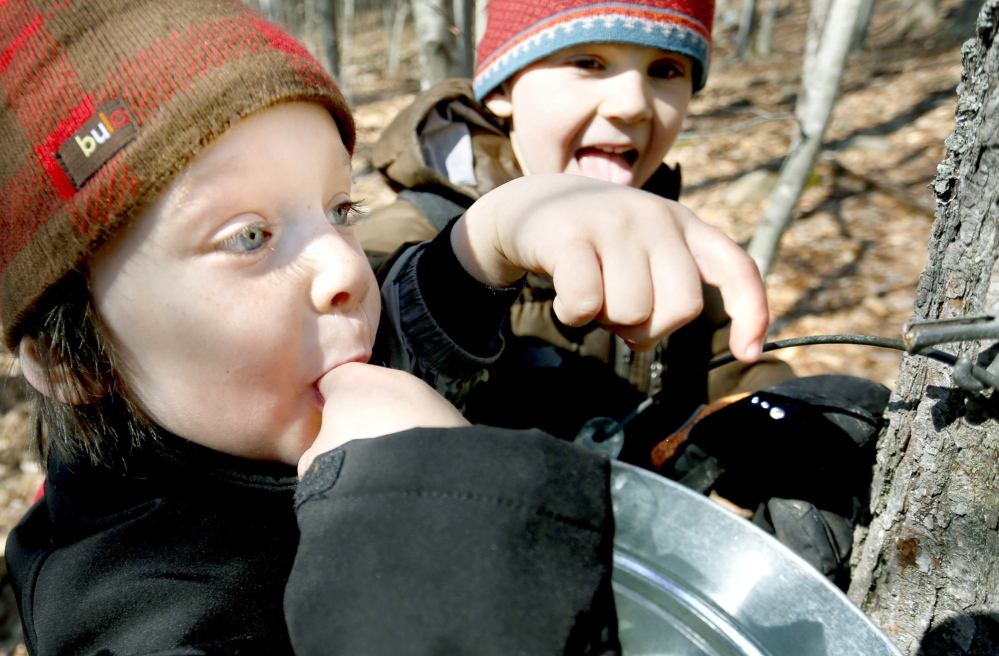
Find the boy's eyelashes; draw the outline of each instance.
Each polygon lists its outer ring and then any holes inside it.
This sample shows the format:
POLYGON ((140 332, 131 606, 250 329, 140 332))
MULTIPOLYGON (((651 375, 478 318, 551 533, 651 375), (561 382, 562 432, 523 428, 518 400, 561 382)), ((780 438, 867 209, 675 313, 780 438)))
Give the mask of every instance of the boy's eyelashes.
POLYGON ((351 226, 360 218, 365 215, 367 211, 367 207, 363 201, 346 201, 336 205, 326 212, 326 216, 330 223, 335 226, 351 226))
POLYGON ((649 67, 649 76, 654 78, 665 79, 671 79, 684 77, 688 74, 685 68, 672 61, 662 61, 654 64, 649 67))
POLYGON ((649 76, 666 80, 671 80, 680 77, 690 77, 691 66, 684 62, 680 62, 670 59, 665 59, 656 62, 649 67, 649 76))
MULTIPOLYGON (((237 232, 221 241, 215 246, 215 250, 239 253, 246 253, 258 250, 267 244, 273 236, 273 232, 268 228, 268 223, 264 221, 258 221, 243 227, 237 232)), ((367 212, 367 206, 361 201, 345 201, 334 206, 326 212, 326 217, 331 225, 348 227, 367 212)))
MULTIPOLYGON (((648 77, 659 79, 672 79, 685 77, 688 75, 686 66, 679 62, 670 59, 655 62, 650 65, 647 71, 648 77)), ((606 68, 605 63, 598 58, 590 56, 567 60, 567 64, 573 67, 585 70, 600 71, 606 68)))
POLYGON ((586 57, 584 58, 579 58, 571 60, 568 63, 572 66, 586 70, 600 70, 603 68, 603 64, 598 59, 590 57, 586 57))

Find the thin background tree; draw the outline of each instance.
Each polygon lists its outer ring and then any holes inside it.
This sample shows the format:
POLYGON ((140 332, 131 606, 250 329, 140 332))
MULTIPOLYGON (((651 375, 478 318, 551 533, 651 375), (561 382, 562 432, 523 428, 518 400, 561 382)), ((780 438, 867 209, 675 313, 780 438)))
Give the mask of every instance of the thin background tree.
POLYGON ((839 92, 848 54, 859 19, 863 0, 830 0, 813 0, 810 14, 800 93, 796 108, 797 126, 788 155, 784 159, 776 185, 747 250, 757 263, 762 275, 766 276, 775 258, 781 237, 792 221, 794 210, 821 149, 824 136, 839 92))

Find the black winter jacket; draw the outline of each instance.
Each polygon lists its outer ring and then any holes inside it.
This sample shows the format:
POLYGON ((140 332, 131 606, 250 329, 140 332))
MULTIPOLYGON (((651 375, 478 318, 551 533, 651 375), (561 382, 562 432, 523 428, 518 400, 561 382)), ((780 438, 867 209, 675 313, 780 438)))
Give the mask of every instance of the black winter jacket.
POLYGON ((607 485, 607 459, 539 432, 470 427, 453 429, 417 429, 375 439, 354 441, 320 457, 297 489, 294 468, 225 455, 167 434, 154 447, 130 457, 128 471, 79 463, 51 462, 45 496, 10 536, 7 553, 22 614, 26 643, 32 655, 122 656, 126 655, 317 654, 510 654, 617 653, 616 623, 610 583, 613 525, 607 485))

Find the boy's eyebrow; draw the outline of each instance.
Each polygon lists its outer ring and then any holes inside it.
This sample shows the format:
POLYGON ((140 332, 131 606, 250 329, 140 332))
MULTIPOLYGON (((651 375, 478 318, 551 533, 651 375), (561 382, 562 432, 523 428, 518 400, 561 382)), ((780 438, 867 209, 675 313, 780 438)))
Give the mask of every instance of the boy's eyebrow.
POLYGON ((204 220, 215 213, 226 213, 230 206, 235 206, 233 198, 243 198, 243 160, 239 157, 214 158, 210 166, 182 170, 174 180, 180 185, 173 190, 171 202, 174 220, 182 222, 194 234, 208 234, 214 229, 213 222, 204 220), (206 183, 210 183, 206 192, 206 183))
POLYGON ((693 61, 690 57, 681 53, 676 52, 672 51, 662 51, 661 59, 671 59, 683 61, 688 63, 692 63, 693 61))
MULTIPOLYGON (((176 190, 174 205, 182 218, 198 219, 204 208, 212 208, 220 205, 224 207, 234 195, 241 198, 240 190, 242 184, 243 168, 246 163, 244 158, 237 155, 231 155, 224 158, 214 158, 208 166, 194 170, 188 169, 181 172, 184 178, 180 189, 176 190), (203 189, 202 184, 209 179, 213 181, 213 193, 206 195, 198 192, 203 189)), ((350 171, 352 156, 344 149, 338 149, 331 154, 335 157, 333 163, 334 167, 343 167, 350 171)))
POLYGON ((204 183, 210 180, 217 188, 220 184, 226 187, 237 184, 241 176, 240 170, 241 160, 237 157, 232 157, 226 162, 215 163, 206 170, 194 171, 190 170, 182 171, 183 179, 176 198, 176 206, 180 209, 214 202, 218 196, 228 197, 228 194, 213 194, 207 198, 202 191, 204 183))
MULTIPOLYGON (((182 181, 181 188, 175 191, 175 207, 182 210, 189 210, 192 205, 196 208, 200 206, 211 205, 222 202, 231 197, 233 193, 213 193, 210 197, 197 193, 206 180, 212 180, 217 191, 219 187, 238 191, 247 161, 245 157, 238 153, 228 153, 223 156, 216 152, 206 160, 204 152, 200 159, 181 169, 175 181, 182 181)), ((333 157, 332 168, 345 168, 351 170, 352 155, 344 148, 327 150, 333 157)), ((337 129, 337 138, 342 144, 342 137, 337 129)))

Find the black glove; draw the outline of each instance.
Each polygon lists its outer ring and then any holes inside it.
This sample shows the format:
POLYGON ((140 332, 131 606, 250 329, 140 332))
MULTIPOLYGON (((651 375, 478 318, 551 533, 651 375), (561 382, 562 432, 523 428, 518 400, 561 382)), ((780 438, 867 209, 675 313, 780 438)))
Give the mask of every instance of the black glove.
POLYGON ((741 507, 755 511, 753 521, 771 532, 825 574, 841 583, 854 527, 866 512, 875 453, 875 441, 891 391, 878 383, 850 376, 830 375, 789 380, 757 391, 686 426, 686 440, 673 437, 659 473, 705 494, 712 490, 741 507))

